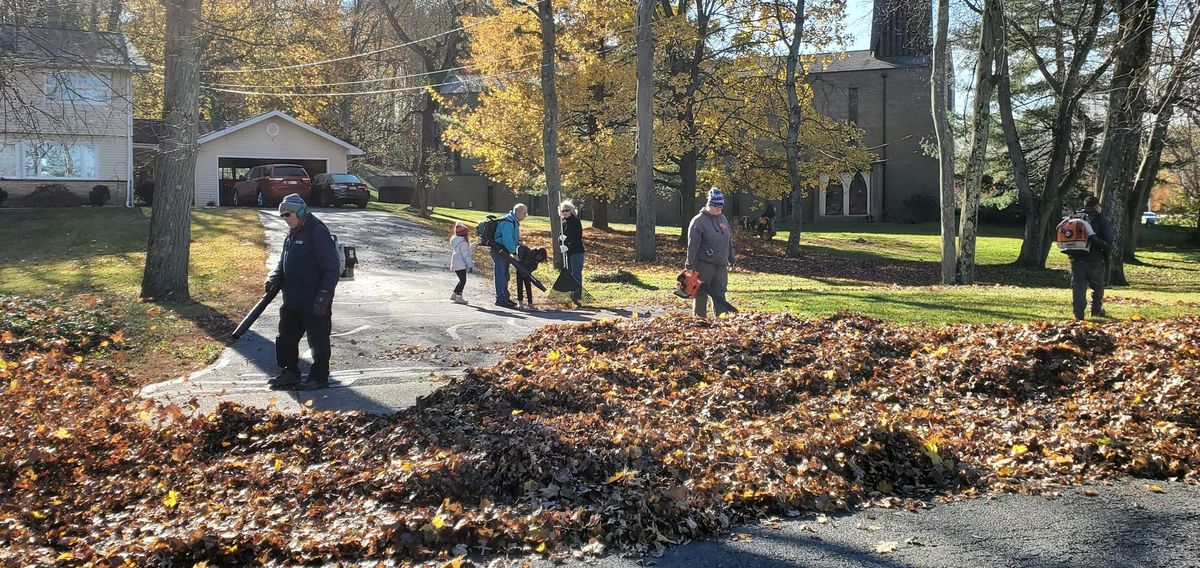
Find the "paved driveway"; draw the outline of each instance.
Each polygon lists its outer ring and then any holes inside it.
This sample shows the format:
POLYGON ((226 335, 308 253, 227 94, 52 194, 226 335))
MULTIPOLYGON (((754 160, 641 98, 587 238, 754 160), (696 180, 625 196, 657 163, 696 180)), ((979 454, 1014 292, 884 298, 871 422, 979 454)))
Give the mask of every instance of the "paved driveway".
MULTIPOLYGON (((320 209, 315 213, 343 243, 355 245, 360 263, 353 280, 339 282, 333 305, 332 362, 331 388, 318 391, 270 391, 265 381, 276 372, 273 343, 278 323, 278 301, 268 308, 247 334, 224 351, 215 364, 188 377, 147 386, 142 395, 180 403, 197 397, 204 409, 226 400, 257 406, 276 405, 281 410, 297 410, 310 399, 315 409, 387 412, 406 407, 444 383, 445 378, 472 366, 488 365, 497 361, 497 350, 544 325, 616 316, 615 312, 579 311, 521 311, 495 307, 492 284, 478 275, 469 275, 465 296, 470 305, 456 305, 448 299, 457 278, 448 269, 450 235, 435 235, 428 229, 398 216, 376 211, 320 209)), ((269 209, 260 211, 270 253, 267 267, 275 266, 286 232, 286 224, 269 209)), ((309 351, 302 352, 302 367, 312 360, 309 351)))

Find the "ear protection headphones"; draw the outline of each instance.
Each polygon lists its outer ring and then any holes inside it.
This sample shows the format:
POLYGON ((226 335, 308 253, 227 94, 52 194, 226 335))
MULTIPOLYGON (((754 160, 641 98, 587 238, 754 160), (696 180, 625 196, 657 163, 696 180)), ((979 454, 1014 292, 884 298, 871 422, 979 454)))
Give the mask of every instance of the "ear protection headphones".
POLYGON ((302 219, 307 215, 307 206, 305 205, 298 209, 296 213, 297 218, 302 219))

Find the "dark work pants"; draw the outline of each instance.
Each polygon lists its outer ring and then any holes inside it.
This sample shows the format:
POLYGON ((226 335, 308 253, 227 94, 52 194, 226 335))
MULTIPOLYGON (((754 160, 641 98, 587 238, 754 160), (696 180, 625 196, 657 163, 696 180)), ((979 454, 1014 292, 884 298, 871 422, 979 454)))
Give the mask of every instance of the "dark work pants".
MULTIPOLYGON (((717 265, 701 261, 696 267, 702 282, 707 285, 712 295, 724 301, 728 283, 728 266, 724 264, 717 265)), ((707 306, 709 302, 709 294, 701 289, 695 296, 693 308, 693 313, 700 317, 707 317, 707 306)), ((713 305, 715 314, 719 316, 726 311, 721 305, 714 301, 713 305)))
POLYGON ((313 315, 311 307, 293 308, 281 307, 280 318, 276 347, 277 364, 282 368, 297 368, 299 360, 299 340, 306 335, 312 352, 313 362, 309 372, 309 380, 327 381, 329 377, 329 366, 331 354, 330 338, 331 330, 331 314, 320 316, 313 315))
POLYGON ((1103 262, 1091 261, 1084 259, 1072 259, 1070 263, 1071 269, 1072 305, 1075 319, 1080 320, 1084 319, 1085 311, 1087 304, 1087 288, 1093 289, 1091 309, 1093 315, 1102 310, 1104 288, 1105 266, 1103 262))

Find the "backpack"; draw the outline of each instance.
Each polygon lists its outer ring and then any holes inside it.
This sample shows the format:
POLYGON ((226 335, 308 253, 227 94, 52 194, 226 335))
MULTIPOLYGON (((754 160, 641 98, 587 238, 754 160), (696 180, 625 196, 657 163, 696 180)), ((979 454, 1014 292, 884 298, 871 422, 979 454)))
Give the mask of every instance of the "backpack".
POLYGON ((491 247, 494 243, 497 220, 496 216, 492 215, 487 215, 484 221, 480 222, 475 229, 475 233, 479 240, 479 245, 491 247))
POLYGON ((476 236, 479 238, 479 245, 491 247, 499 246, 501 244, 495 241, 495 237, 498 223, 509 220, 506 218, 498 218, 493 215, 487 215, 486 219, 478 224, 475 231, 476 236))
POLYGON ((1056 243, 1060 252, 1070 255, 1080 255, 1088 253, 1090 249, 1090 237, 1096 234, 1084 212, 1076 212, 1063 218, 1056 228, 1056 243))

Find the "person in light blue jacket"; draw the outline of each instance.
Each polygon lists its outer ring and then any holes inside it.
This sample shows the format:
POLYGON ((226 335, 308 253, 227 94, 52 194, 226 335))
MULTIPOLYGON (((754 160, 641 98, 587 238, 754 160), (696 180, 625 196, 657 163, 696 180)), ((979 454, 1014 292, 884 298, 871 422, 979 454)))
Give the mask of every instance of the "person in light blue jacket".
POLYGON ((510 256, 516 254, 520 241, 519 223, 527 216, 528 208, 525 204, 519 203, 513 207, 511 212, 504 217, 497 219, 491 254, 494 268, 494 277, 496 293, 496 305, 501 307, 514 308, 518 305, 512 301, 508 288, 510 274, 508 261, 501 255, 500 249, 507 251, 510 256))

